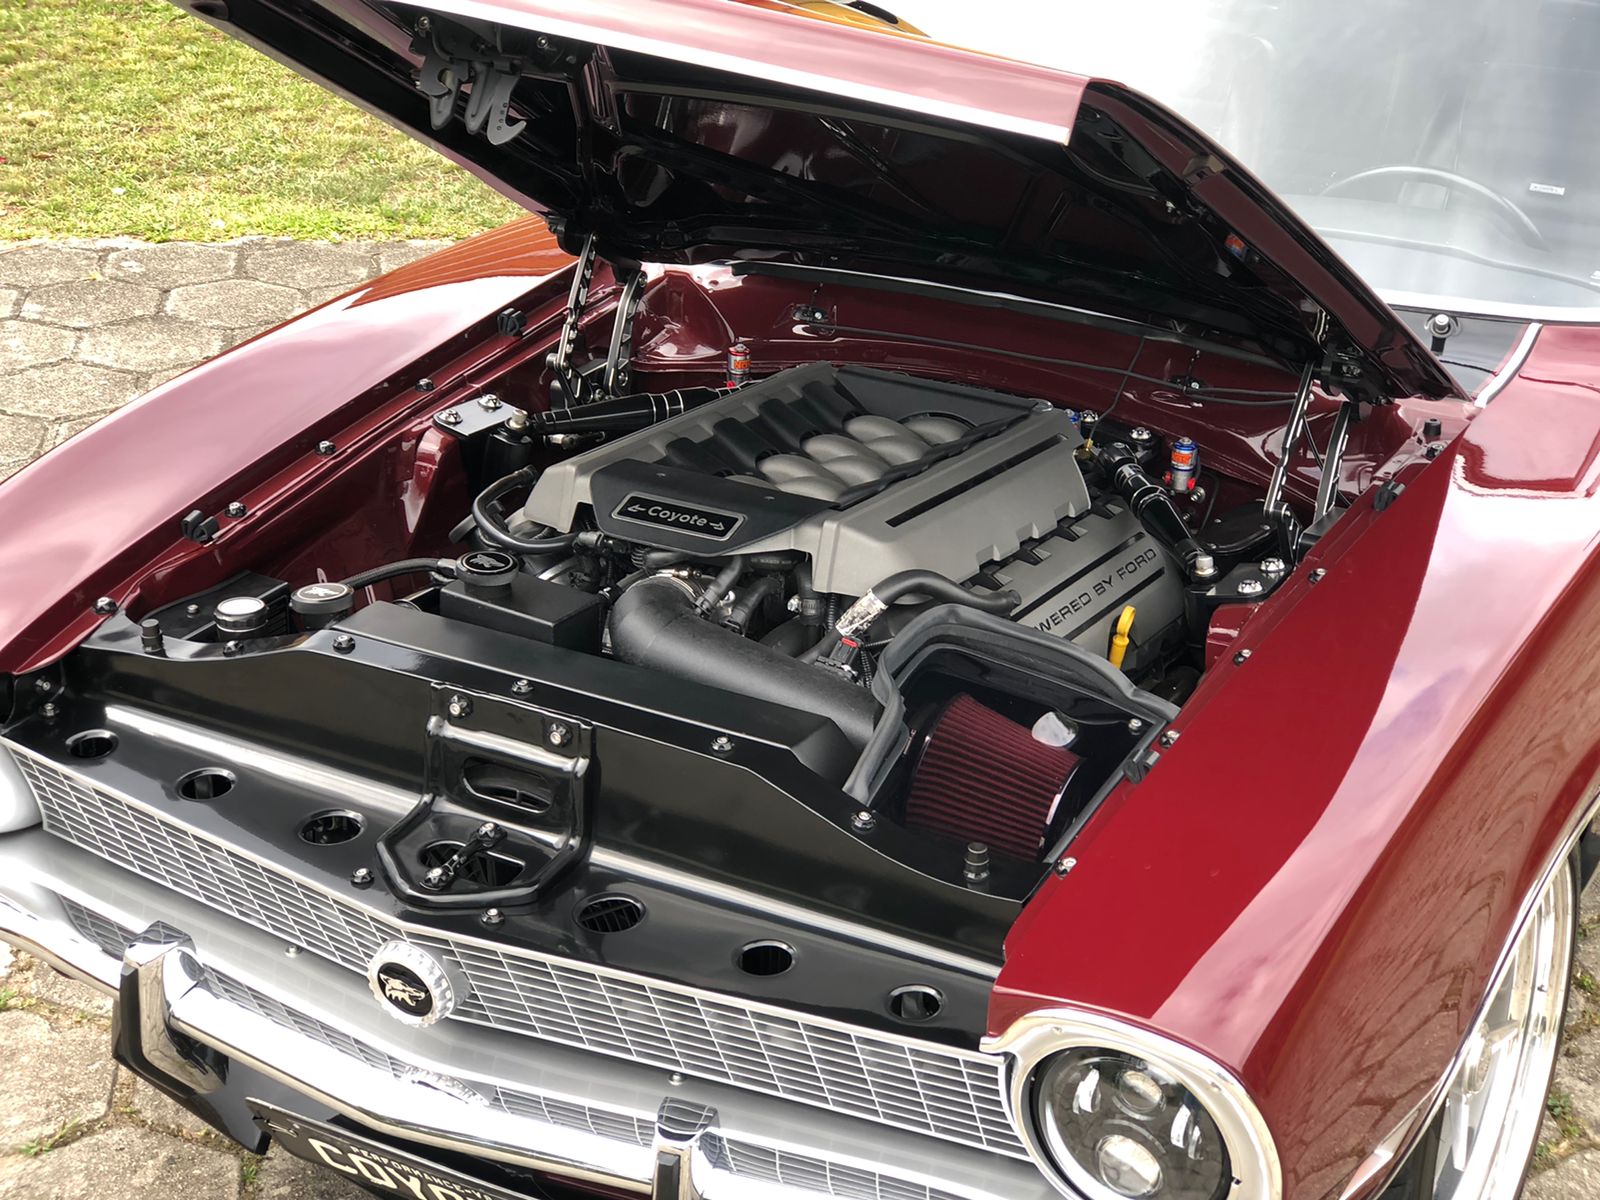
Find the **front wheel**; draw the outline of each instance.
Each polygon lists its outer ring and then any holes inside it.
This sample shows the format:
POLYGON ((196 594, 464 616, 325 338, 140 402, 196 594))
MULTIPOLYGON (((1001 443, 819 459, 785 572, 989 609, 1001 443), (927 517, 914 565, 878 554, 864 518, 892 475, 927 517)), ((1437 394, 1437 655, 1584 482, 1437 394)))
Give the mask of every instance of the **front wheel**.
POLYGON ((1404 1168, 1381 1200, 1513 1200, 1522 1187, 1537 1141, 1546 1100, 1552 1084, 1568 996, 1578 923, 1577 862, 1572 860, 1553 874, 1539 895, 1494 989, 1455 1063, 1439 1113, 1404 1168))

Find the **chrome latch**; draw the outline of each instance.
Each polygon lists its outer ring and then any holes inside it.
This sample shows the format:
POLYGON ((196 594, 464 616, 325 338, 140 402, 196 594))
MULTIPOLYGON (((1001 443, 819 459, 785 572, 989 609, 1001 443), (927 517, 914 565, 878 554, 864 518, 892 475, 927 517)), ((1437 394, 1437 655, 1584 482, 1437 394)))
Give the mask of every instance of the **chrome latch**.
POLYGON ((655 1159, 651 1195, 653 1200, 704 1200, 694 1180, 693 1160, 703 1135, 716 1124, 717 1114, 715 1108, 673 1098, 663 1100, 658 1110, 653 1145, 655 1159))

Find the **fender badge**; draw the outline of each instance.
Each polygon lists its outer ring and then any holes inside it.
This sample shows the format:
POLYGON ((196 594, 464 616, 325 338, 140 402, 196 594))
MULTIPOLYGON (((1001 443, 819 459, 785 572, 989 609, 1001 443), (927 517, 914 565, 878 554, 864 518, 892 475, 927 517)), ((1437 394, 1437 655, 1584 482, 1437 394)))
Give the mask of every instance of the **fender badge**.
POLYGON ((395 940, 380 947, 369 963, 367 974, 372 992, 390 1015, 406 1024, 418 1027, 428 1026, 450 1015, 456 1006, 459 994, 444 964, 427 951, 411 943, 395 940))

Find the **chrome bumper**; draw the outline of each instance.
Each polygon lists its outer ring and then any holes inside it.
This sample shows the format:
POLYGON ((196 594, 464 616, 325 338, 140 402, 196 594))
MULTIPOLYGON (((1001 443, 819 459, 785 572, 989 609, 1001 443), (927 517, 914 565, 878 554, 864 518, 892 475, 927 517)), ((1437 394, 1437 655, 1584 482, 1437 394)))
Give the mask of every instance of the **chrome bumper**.
POLYGON ((116 995, 131 987, 139 1009, 132 1024, 144 1059, 200 1094, 222 1085, 211 1054, 248 1066, 379 1134, 540 1171, 561 1179, 675 1200, 850 1198, 860 1200, 1042 1200, 1057 1195, 1032 1164, 729 1087, 689 1080, 649 1067, 457 1023, 414 1030, 381 1013, 360 979, 262 932, 160 888, 37 830, 0 836, 0 937, 68 974, 116 995))

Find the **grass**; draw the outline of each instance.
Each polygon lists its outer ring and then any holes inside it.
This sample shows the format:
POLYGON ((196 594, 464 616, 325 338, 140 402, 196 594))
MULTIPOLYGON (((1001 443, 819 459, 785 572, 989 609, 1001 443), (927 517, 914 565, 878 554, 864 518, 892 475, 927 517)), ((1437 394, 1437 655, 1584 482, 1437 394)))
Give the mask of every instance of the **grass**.
POLYGON ((55 1132, 32 1140, 17 1147, 16 1153, 25 1157, 39 1157, 76 1139, 83 1130, 78 1122, 72 1121, 55 1132))
POLYGON ((252 234, 322 239, 458 237, 501 224, 521 211, 445 159, 265 57, 159 0, 0 0, 0 238, 127 235, 151 240, 222 240, 252 234))

